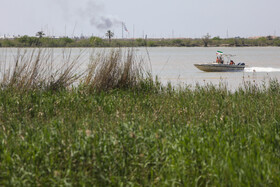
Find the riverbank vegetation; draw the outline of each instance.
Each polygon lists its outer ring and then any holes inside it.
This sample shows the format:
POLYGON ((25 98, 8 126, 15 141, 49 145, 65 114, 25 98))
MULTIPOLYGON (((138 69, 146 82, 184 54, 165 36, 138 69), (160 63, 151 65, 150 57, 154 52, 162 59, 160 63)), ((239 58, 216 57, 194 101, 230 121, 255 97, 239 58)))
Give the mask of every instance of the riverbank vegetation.
POLYGON ((280 46, 280 38, 271 36, 255 38, 239 38, 241 37, 223 39, 219 37, 208 38, 204 37, 199 39, 184 38, 170 39, 145 39, 141 38, 131 39, 115 39, 110 37, 110 39, 103 39, 98 37, 94 37, 86 38, 85 37, 79 38, 72 38, 64 37, 60 38, 40 37, 36 37, 22 36, 17 38, 9 39, 0 39, 0 47, 142 47, 146 46, 151 47, 200 47, 205 46, 220 47, 224 47, 228 46, 230 47, 237 46, 235 47, 258 46, 280 46))
POLYGON ((79 59, 68 58, 62 69, 49 69, 42 65, 49 62, 47 53, 38 51, 31 54, 19 54, 13 66, 5 70, 1 68, 0 111, 0 185, 8 186, 71 185, 118 186, 207 186, 280 186, 280 83, 272 79, 268 85, 256 85, 244 82, 244 87, 230 93, 224 84, 217 87, 211 85, 181 88, 175 88, 170 85, 165 86, 151 77, 149 69, 144 68, 145 59, 137 57, 134 52, 117 50, 93 55, 85 72, 75 72, 79 59))

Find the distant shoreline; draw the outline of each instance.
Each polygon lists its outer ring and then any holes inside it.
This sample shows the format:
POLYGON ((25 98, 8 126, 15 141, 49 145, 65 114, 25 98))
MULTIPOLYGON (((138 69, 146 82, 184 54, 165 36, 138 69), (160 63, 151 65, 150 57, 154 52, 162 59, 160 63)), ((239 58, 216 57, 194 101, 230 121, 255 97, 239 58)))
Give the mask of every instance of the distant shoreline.
POLYGON ((11 38, 0 38, 0 48, 10 47, 21 48, 35 47, 58 48, 77 48, 98 47, 102 48, 113 47, 280 47, 280 37, 271 37, 271 36, 255 38, 229 38, 223 39, 218 37, 210 38, 200 38, 196 39, 188 38, 184 38, 164 39, 166 38, 158 39, 159 38, 151 39, 145 39, 141 38, 131 39, 106 39, 97 37, 83 38, 73 38, 63 37, 61 38, 40 37, 21 36, 23 37, 11 38))

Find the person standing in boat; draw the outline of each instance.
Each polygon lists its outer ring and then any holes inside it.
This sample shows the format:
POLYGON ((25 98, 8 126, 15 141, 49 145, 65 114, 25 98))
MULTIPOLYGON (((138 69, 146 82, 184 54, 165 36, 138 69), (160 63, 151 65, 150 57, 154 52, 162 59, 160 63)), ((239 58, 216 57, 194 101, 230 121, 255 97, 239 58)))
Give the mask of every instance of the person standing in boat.
POLYGON ((219 56, 219 63, 223 64, 224 62, 222 56, 219 56))
POLYGON ((223 60, 221 56, 217 56, 216 63, 221 64, 223 64, 223 60))

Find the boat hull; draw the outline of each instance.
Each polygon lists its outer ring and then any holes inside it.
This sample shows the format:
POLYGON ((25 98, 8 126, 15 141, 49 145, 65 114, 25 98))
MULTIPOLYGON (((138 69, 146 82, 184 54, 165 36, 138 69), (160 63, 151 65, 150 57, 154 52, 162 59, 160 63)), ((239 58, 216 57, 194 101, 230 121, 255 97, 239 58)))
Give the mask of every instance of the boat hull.
POLYGON ((208 72, 232 72, 243 71, 245 67, 245 65, 237 65, 221 64, 194 64, 194 66, 203 71, 208 72))

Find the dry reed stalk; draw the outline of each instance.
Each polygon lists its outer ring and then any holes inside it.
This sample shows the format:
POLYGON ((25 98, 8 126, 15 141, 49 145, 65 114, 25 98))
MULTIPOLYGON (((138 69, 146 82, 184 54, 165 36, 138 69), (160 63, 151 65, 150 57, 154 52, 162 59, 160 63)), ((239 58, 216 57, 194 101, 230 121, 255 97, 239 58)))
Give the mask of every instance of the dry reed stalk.
POLYGON ((116 88, 132 88, 138 85, 139 82, 144 79, 143 59, 137 58, 133 49, 128 50, 123 53, 121 49, 114 49, 107 53, 104 51, 97 54, 93 56, 89 64, 88 69, 84 77, 83 82, 84 85, 92 89, 99 90, 108 90, 116 88))
POLYGON ((30 51, 26 50, 23 51, 19 50, 14 58, 14 63, 7 68, 1 68, 0 76, 0 84, 2 89, 9 88, 17 90, 31 90, 36 89, 57 90, 69 87, 79 80, 84 85, 89 88, 97 90, 104 90, 104 91, 117 88, 135 88, 144 79, 146 75, 150 75, 149 71, 145 70, 143 66, 144 59, 137 57, 134 50, 130 49, 124 52, 120 49, 113 49, 110 51, 105 51, 91 55, 87 70, 84 72, 79 72, 79 66, 83 52, 73 58, 71 51, 66 54, 63 50, 61 63, 54 67, 53 51, 46 49, 34 49, 30 51))
MULTIPOLYGON (((46 49, 33 49, 30 53, 26 50, 22 51, 19 49, 16 56, 14 58, 14 64, 9 66, 8 68, 1 68, 1 81, 0 79, 1 88, 11 88, 19 90, 45 89, 56 90, 62 88, 67 88, 80 78, 81 74, 77 72, 77 68, 79 64, 79 59, 82 53, 72 60, 71 59, 71 53, 67 56, 63 56, 64 61, 61 65, 56 68, 53 68, 53 61, 52 57, 53 55, 51 51, 46 49)), ((2 63, 1 65, 5 67, 2 63)))
POLYGON ((63 51, 63 59, 64 61, 60 67, 56 68, 57 69, 53 72, 55 73, 50 73, 51 76, 48 76, 47 83, 47 88, 52 90, 56 90, 62 88, 66 88, 70 86, 80 78, 83 74, 83 73, 78 71, 80 63, 80 59, 83 54, 82 52, 72 60, 71 57, 72 56, 71 51, 66 55, 63 51))

